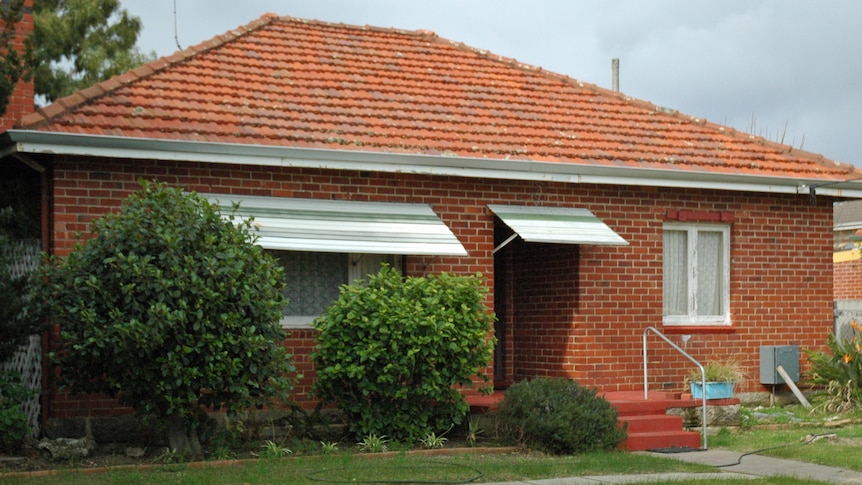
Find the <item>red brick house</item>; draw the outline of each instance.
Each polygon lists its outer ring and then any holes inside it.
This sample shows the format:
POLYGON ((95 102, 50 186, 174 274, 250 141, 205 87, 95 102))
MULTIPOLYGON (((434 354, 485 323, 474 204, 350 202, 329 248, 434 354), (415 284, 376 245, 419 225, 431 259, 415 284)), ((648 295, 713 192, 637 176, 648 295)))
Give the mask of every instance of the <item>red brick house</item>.
MULTIPOLYGON (((820 348, 832 326, 832 205, 837 199, 862 197, 861 174, 852 167, 438 37, 434 33, 350 26, 266 15, 248 25, 75 94, 26 116, 2 137, 2 165, 42 188, 45 247, 55 254, 67 254, 78 233, 137 189, 140 176, 206 194, 221 203, 237 201, 262 224, 262 244, 286 263, 292 295, 283 323, 291 332, 286 342, 304 376, 293 396, 303 402, 314 376, 308 355, 316 340, 309 323, 334 297, 338 286, 389 261, 411 276, 442 272, 485 275, 491 292, 488 303, 499 317, 493 379, 499 385, 534 376, 563 376, 611 391, 643 388, 642 337, 647 327, 655 327, 702 361, 724 356, 740 357, 752 379, 741 385, 744 392, 766 391, 758 381, 759 348, 768 344, 820 348)), ((657 342, 650 352, 650 388, 681 390, 689 361, 657 342)), ((43 402, 46 419, 120 413, 107 398, 74 399, 53 393, 43 402)))

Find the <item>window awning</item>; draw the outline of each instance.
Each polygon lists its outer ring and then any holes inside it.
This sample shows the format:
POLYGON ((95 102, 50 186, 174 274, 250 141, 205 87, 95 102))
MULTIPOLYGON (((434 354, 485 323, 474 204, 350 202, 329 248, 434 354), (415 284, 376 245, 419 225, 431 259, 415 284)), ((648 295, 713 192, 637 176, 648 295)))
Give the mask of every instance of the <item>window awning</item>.
MULTIPOLYGON (((628 245, 629 243, 610 228, 588 210, 580 208, 521 206, 512 206, 491 204, 487 206, 507 225, 526 242, 596 245, 628 245)), ((511 241, 511 237, 494 250, 497 251, 511 241)))
POLYGON ((356 253, 466 256, 467 252, 449 228, 442 222, 429 205, 421 204, 368 202, 206 194, 200 194, 211 202, 220 206, 224 215, 228 215, 234 203, 240 203, 237 215, 244 218, 254 216, 254 224, 258 229, 258 244, 267 249, 301 251, 356 253))

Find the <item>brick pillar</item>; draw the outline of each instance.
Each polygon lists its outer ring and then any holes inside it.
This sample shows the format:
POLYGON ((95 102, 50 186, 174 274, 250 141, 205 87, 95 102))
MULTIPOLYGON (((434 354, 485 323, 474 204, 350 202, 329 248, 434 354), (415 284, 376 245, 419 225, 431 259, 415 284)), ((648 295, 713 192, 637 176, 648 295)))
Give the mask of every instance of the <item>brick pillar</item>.
MULTIPOLYGON (((32 80, 28 81, 20 80, 17 84, 9 100, 6 112, 0 119, 0 133, 13 127, 15 123, 24 116, 33 112, 35 100, 34 93, 34 86, 32 80)), ((29 36, 33 29, 33 0, 24 0, 22 20, 15 26, 16 32, 16 37, 13 41, 13 46, 19 53, 24 54, 24 40, 29 36)), ((0 8, 8 7, 9 0, 0 0, 0 8)))

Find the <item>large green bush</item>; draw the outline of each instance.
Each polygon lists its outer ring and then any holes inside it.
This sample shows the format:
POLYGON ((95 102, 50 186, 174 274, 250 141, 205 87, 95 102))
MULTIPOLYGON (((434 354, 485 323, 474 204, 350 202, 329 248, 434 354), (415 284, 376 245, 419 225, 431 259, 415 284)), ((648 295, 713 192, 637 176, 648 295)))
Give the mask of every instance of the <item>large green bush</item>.
POLYGON ((626 430, 617 425, 618 412, 608 401, 597 395, 596 390, 583 387, 575 381, 557 378, 537 378, 516 383, 507 390, 497 409, 498 429, 503 437, 511 443, 558 454, 572 454, 616 448, 627 436, 626 430))
POLYGON ((283 345, 284 333, 279 324, 283 306, 281 266, 253 242, 252 221, 225 220, 216 206, 197 195, 144 180, 141 190, 126 199, 119 212, 94 221, 91 238, 79 245, 64 259, 54 259, 39 269, 36 299, 47 302, 53 323, 60 325, 60 346, 50 357, 60 367, 63 381, 72 391, 107 393, 141 414, 165 422, 171 447, 182 452, 199 452, 196 429, 205 418, 203 409, 226 409, 229 414, 285 398, 293 383, 288 375, 294 369, 283 345))
POLYGON ((391 267, 384 266, 378 274, 370 276, 368 281, 342 287, 339 298, 314 324, 320 330, 318 346, 312 357, 318 369, 314 391, 323 401, 336 403, 349 419, 351 430, 359 436, 374 435, 413 441, 433 432, 438 433, 462 422, 469 408, 462 395, 454 386, 471 384, 477 374, 487 379, 480 371, 490 364, 493 346, 490 336, 494 317, 483 303, 487 292, 480 278, 443 274, 426 277, 403 277, 391 267))

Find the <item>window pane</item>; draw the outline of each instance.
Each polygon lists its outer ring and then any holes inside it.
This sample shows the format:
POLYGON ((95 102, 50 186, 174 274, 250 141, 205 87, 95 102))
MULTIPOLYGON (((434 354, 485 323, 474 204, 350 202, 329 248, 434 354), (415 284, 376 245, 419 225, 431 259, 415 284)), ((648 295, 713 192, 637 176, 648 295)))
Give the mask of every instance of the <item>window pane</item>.
POLYGON ((380 271, 382 263, 386 263, 392 268, 400 272, 401 270, 401 256, 397 255, 371 254, 349 254, 350 259, 349 278, 348 284, 353 284, 355 280, 360 279, 367 282, 370 275, 376 274, 380 271))
POLYGON ((722 233, 711 231, 700 231, 697 238, 696 289, 697 315, 722 315, 722 270, 723 266, 722 255, 722 233))
POLYGON ((285 316, 316 316, 322 314, 328 306, 338 298, 340 286, 347 283, 347 255, 338 253, 278 251, 273 253, 284 267, 286 287, 284 294, 290 300, 285 311, 285 316))
POLYGON ((685 231, 665 230, 663 234, 663 315, 688 315, 688 289, 687 278, 688 264, 687 235, 685 231))

